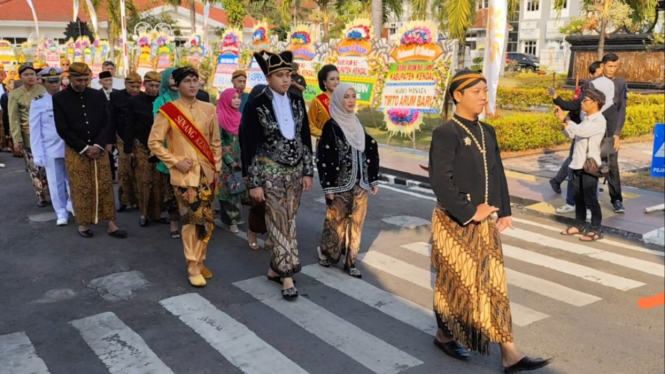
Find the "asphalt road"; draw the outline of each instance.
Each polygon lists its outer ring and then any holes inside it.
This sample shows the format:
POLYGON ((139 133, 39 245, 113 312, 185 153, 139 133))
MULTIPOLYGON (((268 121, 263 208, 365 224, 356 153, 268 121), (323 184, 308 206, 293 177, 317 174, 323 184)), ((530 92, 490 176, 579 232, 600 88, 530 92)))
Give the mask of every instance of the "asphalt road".
MULTIPOLYGON (((22 161, 2 152, 0 180, 0 374, 94 374, 98 373, 169 374, 269 373, 360 374, 501 373, 498 345, 489 356, 474 355, 471 362, 463 363, 448 358, 431 344, 435 324, 431 310, 432 296, 428 249, 433 198, 427 191, 397 186, 383 186, 378 195, 370 197, 359 265, 364 279, 356 281, 337 268, 324 269, 316 264, 316 248, 325 211, 320 188, 304 194, 298 218, 299 249, 304 271, 296 276, 301 297, 293 304, 280 299, 279 286, 264 279, 269 259, 268 251, 251 251, 245 240, 218 227, 209 246, 207 265, 216 275, 203 290, 189 287, 180 241, 168 238, 168 225, 138 226, 138 211, 118 213, 118 224, 129 232, 128 240, 108 238, 104 226, 94 227, 94 239, 79 238, 74 221, 67 227, 55 227, 55 221, 37 222, 50 208, 39 209, 22 161)), ((638 299, 664 292, 664 253, 614 238, 590 245, 557 234, 558 224, 515 213, 517 229, 503 236, 516 343, 525 354, 555 358, 553 364, 538 373, 662 373, 664 369, 664 306, 640 310, 638 299)))

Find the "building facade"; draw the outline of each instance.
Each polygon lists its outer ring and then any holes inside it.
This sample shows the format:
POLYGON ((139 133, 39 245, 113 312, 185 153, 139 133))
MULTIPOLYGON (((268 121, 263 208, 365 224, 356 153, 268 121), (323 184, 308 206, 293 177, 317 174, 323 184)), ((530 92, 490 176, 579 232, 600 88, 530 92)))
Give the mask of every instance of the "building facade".
POLYGON ((582 12, 582 2, 575 0, 567 0, 564 9, 559 13, 552 8, 554 0, 521 0, 520 4, 519 19, 517 31, 517 52, 531 54, 539 58, 542 70, 555 71, 561 73, 567 72, 570 52, 569 46, 565 41, 565 35, 560 32, 560 28, 566 25, 572 17, 580 17, 582 12))

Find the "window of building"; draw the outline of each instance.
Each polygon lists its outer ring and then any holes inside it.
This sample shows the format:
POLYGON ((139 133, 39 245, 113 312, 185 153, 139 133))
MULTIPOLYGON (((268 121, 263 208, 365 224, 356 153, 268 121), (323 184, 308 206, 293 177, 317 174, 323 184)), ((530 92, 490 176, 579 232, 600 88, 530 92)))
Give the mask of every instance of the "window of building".
POLYGON ((392 35, 396 34, 397 33, 397 29, 395 28, 389 28, 389 34, 392 35))
POLYGON ((489 8, 489 0, 479 0, 477 1, 478 7, 478 9, 484 9, 489 8))
POLYGON ((527 0, 527 11, 539 11, 540 0, 527 0))
POLYGON ((524 44, 524 48, 523 53, 530 54, 536 56, 537 56, 537 41, 525 41, 524 44))
MULTIPOLYGON (((568 7, 567 0, 565 0, 563 4, 562 10, 563 9, 567 9, 568 7)), ((554 5, 554 2, 553 3, 554 5)))
POLYGON ((508 41, 507 50, 507 52, 517 52, 518 50, 518 43, 516 42, 508 41))

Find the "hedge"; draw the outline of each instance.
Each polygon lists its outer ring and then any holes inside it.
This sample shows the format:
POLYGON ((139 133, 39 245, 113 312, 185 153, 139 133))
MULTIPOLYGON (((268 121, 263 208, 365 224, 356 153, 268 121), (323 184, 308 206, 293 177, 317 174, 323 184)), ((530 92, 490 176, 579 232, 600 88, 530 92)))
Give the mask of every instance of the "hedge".
MULTIPOLYGON (((488 120, 496 129, 498 140, 502 151, 522 151, 532 149, 547 148, 568 143, 568 139, 563 135, 561 123, 555 118, 554 114, 544 113, 524 113, 488 120)), ((626 121, 622 133, 622 137, 626 138, 653 133, 655 124, 665 122, 665 115, 662 105, 655 105, 632 105, 627 107, 626 121)))
MULTIPOLYGON (((497 94, 497 106, 504 108, 524 109, 535 106, 553 105, 553 101, 547 93, 546 89, 520 88, 511 88, 499 87, 497 94)), ((628 107, 639 105, 660 105, 662 109, 665 106, 665 95, 660 94, 646 95, 629 92, 628 101, 628 107)), ((560 90, 556 93, 564 100, 572 100, 573 92, 569 90, 560 90)))

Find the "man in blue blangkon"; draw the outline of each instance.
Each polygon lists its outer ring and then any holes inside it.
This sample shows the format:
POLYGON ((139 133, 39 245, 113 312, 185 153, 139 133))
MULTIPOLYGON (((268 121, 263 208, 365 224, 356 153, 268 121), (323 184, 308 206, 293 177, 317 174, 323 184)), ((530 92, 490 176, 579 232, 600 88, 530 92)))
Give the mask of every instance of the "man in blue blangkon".
POLYGON ((296 235, 296 217, 303 191, 307 191, 312 187, 313 166, 310 130, 304 100, 288 93, 291 83, 291 76, 293 55, 289 50, 278 54, 262 51, 253 55, 265 74, 269 85, 245 106, 243 122, 241 129, 241 152, 243 172, 248 178, 251 198, 258 202, 266 201, 265 217, 270 245, 265 247, 271 251, 271 259, 268 278, 282 285, 282 296, 289 301, 299 296, 292 277, 301 270, 296 235))
POLYGON ((469 349, 488 355, 491 342, 500 343, 504 373, 534 370, 548 365, 550 360, 526 357, 517 350, 513 338, 511 309, 507 293, 507 281, 504 268, 500 232, 512 226, 511 212, 507 181, 503 167, 496 134, 494 128, 479 121, 478 117, 483 111, 487 102, 487 85, 485 77, 481 73, 463 69, 452 78, 448 91, 457 107, 453 118, 434 130, 430 150, 429 170, 432 189, 438 199, 432 220, 432 265, 437 273, 434 291, 434 307, 438 328, 434 344, 450 357, 465 361, 470 359, 469 349), (496 213, 498 220, 491 216, 496 213))

